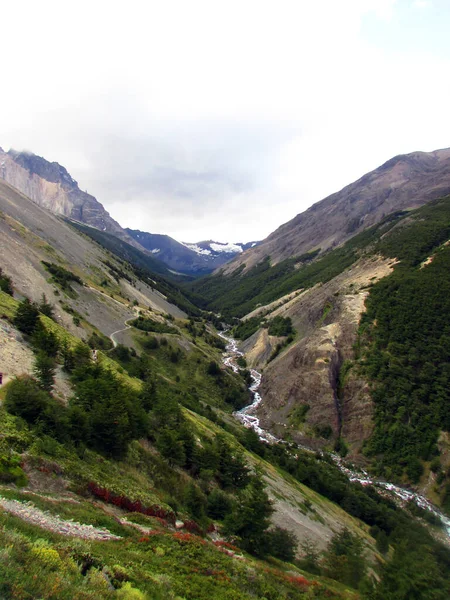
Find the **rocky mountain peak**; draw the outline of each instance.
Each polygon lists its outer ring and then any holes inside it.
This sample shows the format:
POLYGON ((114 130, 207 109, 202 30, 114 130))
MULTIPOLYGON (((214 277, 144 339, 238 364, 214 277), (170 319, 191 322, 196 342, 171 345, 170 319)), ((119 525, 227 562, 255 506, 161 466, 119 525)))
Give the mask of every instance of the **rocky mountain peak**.
POLYGON ((56 162, 50 162, 43 158, 30 152, 25 151, 19 152, 11 148, 8 153, 18 165, 46 180, 54 183, 58 183, 65 188, 73 188, 78 187, 78 183, 71 177, 66 168, 56 162))
POLYGON ((0 149, 0 177, 39 205, 56 213, 112 234, 142 250, 141 245, 130 236, 109 214, 96 198, 80 189, 77 182, 69 173, 65 167, 56 162, 49 162, 44 158, 27 151, 17 151, 13 149, 6 152, 0 149))

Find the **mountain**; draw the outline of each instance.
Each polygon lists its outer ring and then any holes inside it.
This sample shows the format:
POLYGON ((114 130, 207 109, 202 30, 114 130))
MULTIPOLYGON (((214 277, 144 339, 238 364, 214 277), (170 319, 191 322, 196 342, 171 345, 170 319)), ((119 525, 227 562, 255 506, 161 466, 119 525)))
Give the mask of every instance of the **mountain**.
POLYGON ((363 177, 317 203, 277 229, 258 245, 237 257, 223 269, 225 273, 231 273, 243 265, 247 271, 269 256, 272 265, 289 258, 298 256, 317 249, 321 253, 338 246, 358 233, 382 220, 387 215, 398 210, 405 210, 417 207, 431 200, 450 193, 450 148, 427 153, 419 152, 396 156, 363 177))
MULTIPOLYGON (((447 395, 450 388, 448 327, 450 254, 450 200, 443 199, 410 214, 398 213, 315 261, 311 256, 287 274, 302 274, 304 285, 269 306, 260 306, 236 327, 249 363, 264 367, 260 421, 290 443, 262 443, 255 430, 245 428, 234 413, 253 400, 249 387, 258 377, 236 366, 243 358, 223 358, 224 341, 217 334, 218 318, 197 308, 187 319, 189 301, 182 303, 181 291, 160 272, 152 272, 152 257, 105 231, 62 218, 41 207, 4 181, 0 183, 0 524, 0 597, 5 598, 105 598, 227 600, 328 598, 332 600, 408 598, 410 589, 418 599, 447 600, 450 579, 448 541, 438 513, 423 510, 413 502, 396 502, 386 487, 359 484, 360 474, 344 458, 347 443, 353 456, 359 424, 361 441, 371 431, 372 472, 418 478, 421 465, 430 481, 429 494, 440 500, 447 481, 443 458, 435 452, 436 434, 448 424, 447 395), (372 399, 370 385, 380 377, 386 386, 372 399), (309 438, 323 454, 294 444, 309 438), (350 435, 345 427, 350 414, 354 420, 350 435), (366 318, 360 318, 365 298, 368 302, 366 318), (251 336, 242 335, 242 326, 254 329, 251 336), (390 301, 400 302, 392 313, 390 301)), ((259 269, 262 288, 270 286, 272 268, 286 285, 278 266, 259 269)), ((238 291, 225 292, 214 276, 224 300, 238 291)), ((446 451, 445 430, 436 443, 446 451)), ((221 279, 244 282, 247 275, 221 279)))
POLYGON ((140 247, 110 215, 96 198, 80 189, 77 182, 73 179, 65 168, 56 162, 50 162, 41 157, 29 152, 18 152, 12 149, 5 153, 0 147, 0 177, 24 194, 39 205, 56 213, 91 226, 103 231, 109 232, 133 245, 140 247))
POLYGON ((138 243, 173 270, 177 272, 193 275, 202 275, 210 273, 219 267, 223 265, 248 248, 256 246, 259 242, 250 242, 246 244, 235 244, 215 242, 211 240, 194 243, 181 243, 166 235, 154 234, 126 228, 126 232, 138 243))
MULTIPOLYGON (((381 560, 375 538, 367 532, 367 525, 281 468, 279 449, 273 452, 232 417, 233 410, 251 402, 244 376, 220 366, 224 344, 204 318, 186 320, 186 314, 168 300, 141 263, 140 269, 104 248, 110 234, 77 223, 75 227, 36 204, 5 182, 0 180, 0 362, 3 379, 0 388, 0 511, 1 535, 0 595, 5 598, 33 597, 160 598, 255 598, 255 585, 260 597, 303 599, 305 590, 337 600, 357 597, 345 580, 338 587, 319 576, 313 563, 311 574, 291 563, 297 551, 298 542, 307 536, 321 553, 345 522, 352 541, 367 553, 367 565, 381 560), (278 558, 276 563, 263 560, 270 554, 278 558), (95 243, 86 232, 95 231, 95 243)), ((328 482, 322 492, 331 496, 331 480, 347 486, 346 497, 357 493, 337 467, 304 454, 303 463, 311 476, 328 482)), ((387 512, 408 521, 407 514, 393 508, 387 512)), ((342 574, 324 570, 324 574, 343 579, 342 574)), ((361 579, 367 566, 363 559, 361 579)))
POLYGON ((246 297, 247 291, 273 287, 266 297, 262 291, 255 299, 270 301, 245 303, 242 307, 255 306, 234 329, 234 335, 242 340, 239 348, 244 353, 248 366, 262 370, 261 395, 263 399, 256 411, 262 427, 276 435, 313 448, 335 448, 378 475, 417 485, 450 512, 450 471, 449 438, 450 374, 448 367, 450 344, 448 317, 450 304, 450 195, 411 211, 395 213, 313 262, 299 267, 291 274, 277 278, 277 266, 235 277, 210 277, 210 288, 216 287, 215 311, 227 303, 221 284, 227 280, 233 286, 229 294, 233 299, 246 297))

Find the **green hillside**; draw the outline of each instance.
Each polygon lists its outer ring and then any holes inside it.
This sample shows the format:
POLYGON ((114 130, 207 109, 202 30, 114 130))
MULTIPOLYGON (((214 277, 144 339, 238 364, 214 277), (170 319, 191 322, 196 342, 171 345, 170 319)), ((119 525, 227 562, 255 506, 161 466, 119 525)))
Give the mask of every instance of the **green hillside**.
POLYGON ((246 273, 242 273, 243 266, 231 274, 226 276, 221 273, 184 284, 183 288, 190 292, 202 308, 219 312, 228 317, 243 317, 260 305, 264 305, 298 289, 311 287, 318 283, 325 283, 348 268, 384 234, 392 228, 406 213, 400 212, 390 215, 379 224, 354 237, 340 248, 326 253, 317 258, 317 251, 311 252, 302 256, 286 260, 272 267, 269 257, 246 273))

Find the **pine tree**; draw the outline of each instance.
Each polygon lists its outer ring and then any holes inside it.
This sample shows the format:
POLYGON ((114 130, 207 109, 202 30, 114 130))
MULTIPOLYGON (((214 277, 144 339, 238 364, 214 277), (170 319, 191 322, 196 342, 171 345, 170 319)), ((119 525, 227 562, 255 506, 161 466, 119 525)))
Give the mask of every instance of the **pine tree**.
POLYGON ((353 534, 345 527, 343 530, 335 534, 332 538, 325 554, 325 574, 329 577, 356 588, 366 573, 366 564, 364 556, 364 546, 361 538, 353 534))
POLYGON ((38 307, 27 298, 25 298, 19 305, 17 309, 16 314, 13 320, 14 325, 21 331, 30 336, 34 331, 38 322, 39 314, 38 307))
POLYGON ((240 538, 242 547, 251 553, 259 555, 264 555, 268 553, 269 549, 265 537, 265 533, 269 526, 270 522, 270 516, 273 511, 272 503, 269 498, 265 490, 265 485, 260 474, 256 474, 251 480, 245 489, 241 492, 239 500, 234 509, 226 518, 224 522, 224 532, 229 535, 234 535, 240 538))
POLYGON ((54 319, 54 311, 53 306, 49 303, 48 302, 45 294, 42 294, 42 298, 40 303, 38 306, 40 313, 52 319, 54 319))
POLYGON ((33 370, 38 380, 39 384, 42 389, 46 391, 51 392, 54 384, 55 366, 55 362, 54 358, 48 355, 43 351, 39 351, 36 357, 34 366, 33 370))

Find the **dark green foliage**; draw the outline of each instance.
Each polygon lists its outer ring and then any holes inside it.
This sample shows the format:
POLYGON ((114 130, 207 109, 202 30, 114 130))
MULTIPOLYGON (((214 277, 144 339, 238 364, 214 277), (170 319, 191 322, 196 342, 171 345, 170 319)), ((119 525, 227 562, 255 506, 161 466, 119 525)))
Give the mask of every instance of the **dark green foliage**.
POLYGON ((71 408, 79 407, 86 413, 88 423, 90 444, 94 449, 116 458, 122 457, 125 453, 129 442, 146 434, 148 429, 148 419, 139 400, 138 394, 119 380, 110 372, 95 365, 88 367, 81 367, 74 371, 73 377, 76 395, 71 404, 71 408))
POLYGON ((21 457, 16 454, 9 453, 1 454, 0 457, 0 484, 8 484, 12 483, 20 487, 21 487, 27 484, 27 477, 21 466, 21 457))
POLYGON ((265 539, 268 554, 286 562, 292 562, 295 557, 298 541, 294 534, 280 527, 276 526, 276 527, 266 532, 265 539))
POLYGON ((126 346, 122 344, 118 344, 114 349, 112 352, 112 354, 115 358, 121 362, 129 362, 131 358, 130 349, 126 346))
POLYGON ((261 326, 262 321, 262 317, 252 317, 241 322, 238 326, 234 328, 233 333, 234 337, 241 340, 245 340, 255 333, 261 326))
POLYGON ((364 576, 367 568, 364 556, 364 546, 361 538, 353 534, 347 529, 343 529, 342 531, 335 534, 329 544, 325 556, 325 560, 324 571, 327 576, 342 582, 355 588, 357 588, 364 576))
POLYGON ((31 342, 33 349, 37 352, 43 352, 47 355, 51 357, 56 357, 60 348, 60 344, 57 337, 53 332, 48 330, 38 321, 37 326, 36 326, 32 335, 31 342))
POLYGON ((156 321, 152 319, 139 316, 136 320, 131 321, 131 325, 143 331, 161 333, 177 333, 177 330, 173 327, 166 324, 162 322, 156 321))
POLYGON ((447 564, 440 563, 433 551, 426 547, 419 545, 415 547, 401 543, 396 547, 393 559, 387 562, 382 569, 381 580, 374 593, 370 596, 372 600, 447 600, 449 596, 449 583, 448 576, 450 565, 447 558, 447 564))
POLYGON ((247 366, 247 362, 244 356, 238 356, 236 360, 237 365, 242 368, 245 369, 247 366))
POLYGON ((330 425, 315 425, 314 428, 314 432, 317 437, 321 437, 327 439, 329 439, 332 435, 333 431, 330 425))
POLYGON ((218 464, 216 477, 221 486, 225 488, 236 488, 241 489, 247 486, 250 479, 248 467, 242 454, 232 449, 225 439, 220 437, 216 439, 216 449, 218 457, 218 464))
POLYGON ((289 317, 276 316, 269 321, 268 334, 274 336, 287 336, 293 333, 293 330, 291 318, 289 317))
POLYGON ((93 332, 87 341, 88 346, 93 349, 104 350, 108 351, 114 346, 110 339, 103 335, 93 332))
POLYGON ((246 488, 242 491, 232 512, 225 518, 224 525, 224 530, 227 535, 237 536, 242 547, 249 552, 257 555, 264 556, 270 551, 269 544, 267 543, 266 532, 270 524, 270 516, 273 511, 272 504, 267 495, 264 484, 260 476, 254 476, 246 488))
POLYGON ((41 301, 38 306, 39 310, 40 313, 52 319, 54 319, 54 309, 52 305, 48 302, 46 297, 43 293, 41 301))
POLYGON ((13 322, 16 327, 25 334, 30 335, 33 333, 38 322, 39 316, 39 311, 37 305, 33 303, 26 297, 18 306, 13 322))
POLYGON ((3 273, 2 269, 0 267, 0 291, 2 291, 7 294, 13 296, 13 287, 11 278, 3 273))
POLYGON ((41 349, 36 356, 33 370, 41 388, 47 392, 51 392, 54 384, 54 380, 56 364, 54 357, 50 356, 41 349))
POLYGON ((450 201, 446 199, 430 204, 417 211, 417 215, 401 228, 393 231, 380 242, 380 251, 390 256, 396 256, 403 259, 393 273, 373 286, 366 304, 367 310, 361 321, 359 346, 363 354, 363 373, 374 385, 372 395, 375 405, 375 431, 365 450, 368 455, 379 457, 378 470, 390 477, 400 477, 404 471, 412 482, 417 482, 424 470, 419 459, 430 460, 437 451, 436 445, 439 429, 450 430, 450 326, 448 318, 450 308, 450 248, 445 246, 437 250, 432 262, 422 269, 416 266, 450 236, 450 201))
POLYGON ((207 515, 213 519, 218 520, 223 520, 231 511, 233 507, 233 501, 231 497, 220 489, 216 488, 209 494, 207 501, 207 515))
POLYGON ((21 376, 12 381, 9 385, 6 394, 4 405, 7 411, 14 415, 21 417, 30 424, 35 424, 42 415, 49 404, 51 399, 48 393, 41 388, 36 380, 28 376, 21 376))
MULTIPOLYGON (((185 284, 184 288, 195 295, 199 306, 205 309, 219 311, 226 316, 242 317, 261 305, 265 305, 287 294, 299 289, 311 287, 317 283, 325 283, 342 272, 357 260, 366 247, 377 242, 380 236, 392 228, 404 214, 399 212, 388 216, 379 224, 355 236, 340 248, 325 253, 314 261, 305 262, 304 257, 288 259, 272 267, 269 257, 243 275, 243 266, 227 277, 220 274, 210 276, 185 284), (299 261, 305 263, 299 268, 295 268, 299 261)), ((252 333, 256 331, 254 324, 252 333)))
POLYGON ((301 544, 302 553, 302 557, 297 563, 301 569, 313 574, 321 574, 320 558, 320 554, 318 550, 316 545, 307 537, 301 544))
POLYGON ((167 427, 164 427, 159 433, 156 438, 156 447, 163 457, 168 461, 170 465, 176 465, 180 466, 184 465, 186 458, 184 447, 182 441, 175 430, 167 427))
POLYGON ((42 263, 50 274, 52 275, 52 279, 63 289, 67 291, 67 290, 71 290, 70 282, 74 282, 78 283, 81 285, 83 284, 82 279, 70 271, 59 265, 52 263, 42 261, 42 263))
POLYGON ((63 361, 63 367, 67 372, 71 373, 75 370, 79 370, 82 379, 83 374, 83 370, 89 366, 91 361, 91 352, 89 346, 80 341, 74 349, 70 348, 67 342, 63 342, 61 345, 61 354, 63 361))
POLYGON ((157 337, 152 336, 150 337, 149 337, 145 340, 141 342, 142 345, 145 350, 154 350, 158 348, 159 348, 160 343, 157 337))
POLYGON ((207 369, 207 374, 212 376, 217 377, 221 375, 221 370, 217 362, 215 361, 211 361, 208 366, 207 369))
POLYGON ((198 486, 191 482, 188 486, 185 492, 185 498, 184 503, 186 507, 194 519, 200 520, 204 518, 207 501, 205 494, 200 490, 198 486))

